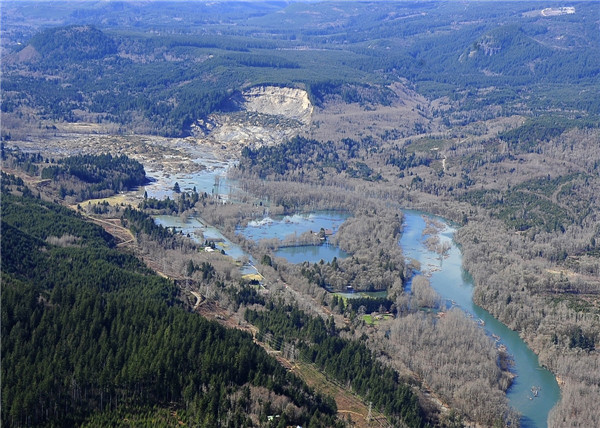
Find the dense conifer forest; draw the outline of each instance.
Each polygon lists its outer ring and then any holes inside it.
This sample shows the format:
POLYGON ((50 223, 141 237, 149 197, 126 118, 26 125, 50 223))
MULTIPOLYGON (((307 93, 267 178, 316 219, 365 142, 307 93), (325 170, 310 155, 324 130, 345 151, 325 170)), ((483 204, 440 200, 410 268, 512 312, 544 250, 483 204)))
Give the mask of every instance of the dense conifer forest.
POLYGON ((430 217, 419 241, 438 258, 439 266, 407 259, 398 242, 406 231, 404 210, 415 209, 446 218, 474 286, 473 301, 518 334, 560 386, 560 398, 541 426, 558 427, 600 426, 600 217, 600 39, 597 4, 590 2, 468 2, 352 1, 154 2, 118 1, 46 2, 2 1, 1 97, 2 393, 2 426, 112 426, 117 425, 234 427, 257 426, 519 426, 520 417, 509 403, 513 376, 510 351, 452 303, 442 301, 427 278, 443 266, 452 245, 442 239, 447 230, 430 217), (262 225, 322 210, 337 210, 347 217, 335 232, 323 229, 252 242, 239 232, 250 223, 262 225), (347 254, 328 261, 293 263, 277 255, 285 246, 319 246, 325 242, 347 254), (344 295, 349 291, 366 293, 353 300, 344 295), (157 224, 161 215, 177 226, 157 224))
MULTIPOLYGON (((317 3, 262 3, 239 6, 238 15, 223 4, 191 3, 177 6, 124 3, 122 12, 109 5, 96 7, 84 4, 56 9, 50 18, 65 24, 35 31, 28 27, 16 27, 8 47, 12 60, 3 63, 2 111, 27 122, 27 105, 36 109, 36 117, 73 122, 84 120, 118 124, 122 131, 138 130, 170 136, 187 135, 195 119, 230 108, 230 94, 244 87, 267 84, 305 88, 313 104, 320 105, 332 96, 339 96, 346 102, 389 105, 397 96, 385 86, 408 78, 419 92, 430 98, 448 97, 460 102, 462 111, 486 110, 490 101, 503 106, 504 114, 530 112, 545 113, 550 102, 565 108, 598 113, 598 97, 588 97, 586 91, 598 92, 594 84, 598 66, 598 37, 593 3, 577 3, 578 14, 559 16, 569 35, 577 33, 579 37, 558 38, 559 27, 547 24, 534 12, 541 7, 534 2, 500 3, 491 11, 483 4, 354 3, 337 25, 327 26, 343 8, 334 2, 317 3), (167 24, 160 21, 163 6, 178 17, 167 24), (290 17, 284 27, 274 10, 278 8, 290 17), (140 18, 132 27, 128 13, 140 18), (586 92, 571 90, 574 83, 586 92), (99 27, 97 15, 106 17, 99 27)), ((33 13, 35 4, 7 5, 11 13, 33 13)))
POLYGON ((405 423, 411 426, 425 426, 424 417, 416 396, 407 385, 399 380, 398 375, 394 370, 379 363, 366 346, 358 341, 347 340, 337 337, 335 325, 332 317, 325 322, 320 318, 310 317, 296 307, 269 304, 266 311, 247 311, 245 315, 246 320, 257 326, 261 335, 269 335, 272 343, 279 348, 292 344, 297 347, 300 357, 314 363, 325 373, 343 384, 347 384, 357 393, 364 397, 392 419, 395 424, 405 423))
POLYGON ((201 426, 256 426, 250 415, 255 412, 258 419, 266 421, 269 396, 284 396, 298 411, 283 413, 286 423, 334 425, 335 403, 315 393, 253 343, 250 335, 236 330, 226 329, 197 315, 188 313, 177 300, 178 290, 171 282, 152 273, 133 256, 115 250, 110 236, 68 209, 33 198, 2 194, 2 380, 2 424, 8 426, 77 425, 84 423, 109 425, 117 415, 121 418, 169 407, 177 409, 185 423, 201 426), (265 409, 252 409, 250 389, 262 388, 270 392, 264 396, 265 409))

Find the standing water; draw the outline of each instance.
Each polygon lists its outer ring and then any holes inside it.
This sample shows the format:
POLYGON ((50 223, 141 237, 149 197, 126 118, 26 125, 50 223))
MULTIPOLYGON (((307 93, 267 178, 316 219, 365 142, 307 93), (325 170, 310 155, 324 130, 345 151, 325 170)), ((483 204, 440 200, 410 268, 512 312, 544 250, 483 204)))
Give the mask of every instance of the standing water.
POLYGON ((444 222, 445 229, 440 233, 440 241, 451 244, 447 257, 440 259, 439 255, 427 249, 424 243, 423 231, 426 227, 424 217, 434 218, 422 212, 408 210, 404 212, 405 219, 404 230, 399 243, 406 257, 420 262, 422 271, 431 272, 430 283, 442 298, 451 301, 480 323, 490 336, 499 338, 500 345, 504 345, 514 361, 513 372, 516 376, 513 383, 507 392, 510 405, 522 414, 521 426, 527 428, 547 428, 548 413, 560 398, 560 391, 556 380, 552 373, 539 365, 538 358, 516 333, 498 321, 488 312, 473 302, 473 285, 472 278, 462 267, 462 253, 452 240, 455 230, 445 221, 436 216, 435 220, 444 222))
MULTIPOLYGON (((245 238, 258 242, 262 239, 276 238, 280 239, 309 232, 318 233, 321 229, 326 230, 330 234, 334 234, 342 223, 349 217, 348 213, 336 211, 321 211, 308 214, 298 214, 276 218, 267 217, 259 221, 250 222, 246 227, 238 229, 237 233, 242 234, 245 238)), ((318 263, 321 259, 325 262, 331 262, 334 258, 343 259, 349 255, 335 246, 327 244, 319 245, 296 245, 282 246, 275 252, 275 256, 282 257, 292 263, 301 263, 305 261, 312 263, 318 263)))
MULTIPOLYGON (((423 212, 405 210, 404 230, 399 243, 407 258, 419 261, 423 270, 431 273, 430 281, 432 286, 443 298, 453 302, 468 314, 481 322, 489 336, 499 337, 499 345, 505 345, 514 362, 512 369, 516 377, 507 394, 511 406, 522 414, 521 426, 525 428, 547 428, 548 413, 560 397, 560 390, 553 374, 540 366, 537 357, 521 339, 517 333, 506 327, 485 310, 473 303, 473 280, 462 267, 462 254, 453 241, 454 229, 445 221, 437 217, 435 219, 444 223, 445 228, 440 235, 441 240, 451 245, 447 257, 440 259, 439 255, 427 249, 424 243, 423 231, 426 227, 424 217, 434 218, 423 212)), ((190 190, 194 187, 200 192, 218 194, 226 200, 233 184, 224 177, 229 163, 216 161, 200 173, 159 178, 158 183, 147 187, 149 196, 161 199, 172 194, 172 187, 177 180, 183 190, 190 190)), ((322 227, 335 230, 348 216, 338 213, 316 213, 311 215, 272 220, 261 227, 240 230, 247 238, 257 240, 276 236, 282 238, 293 232, 301 233, 307 230, 318 230, 322 227)), ((295 262, 306 260, 315 261, 322 258, 345 257, 343 253, 333 253, 340 250, 333 247, 318 246, 314 248, 307 246, 281 248, 278 255, 295 262), (307 253, 316 250, 316 255, 307 253)), ((207 238, 221 233, 202 224, 190 224, 198 220, 190 219, 184 225, 178 217, 172 218, 165 216, 156 221, 166 226, 176 226, 193 236, 194 229, 200 228, 207 238)), ((244 254, 234 244, 225 250, 236 259, 244 254)))

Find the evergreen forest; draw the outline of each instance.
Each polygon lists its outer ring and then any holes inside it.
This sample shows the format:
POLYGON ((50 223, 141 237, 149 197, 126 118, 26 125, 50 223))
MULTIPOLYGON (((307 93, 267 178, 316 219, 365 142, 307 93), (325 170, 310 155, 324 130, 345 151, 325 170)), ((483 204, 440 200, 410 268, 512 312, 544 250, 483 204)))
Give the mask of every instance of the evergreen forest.
POLYGON ((178 290, 173 283, 154 274, 132 255, 115 250, 111 236, 66 208, 34 198, 2 193, 2 426, 71 426, 83 424, 108 426, 128 418, 157 421, 174 427, 178 420, 161 419, 161 408, 176 411, 180 420, 195 426, 228 427, 265 426, 270 412, 281 412, 283 423, 310 426, 335 426, 335 402, 310 390, 299 378, 288 372, 254 343, 247 333, 226 328, 186 311, 178 300, 178 290), (270 410, 269 397, 284 396, 296 411, 270 410), (253 409, 250 390, 262 392, 263 408, 253 409))
POLYGON ((598 2, 514 1, 485 2, 431 1, 69 1, 3 0, 0 9, 0 95, 1 337, 2 341, 0 426, 41 426, 360 427, 600 427, 600 58, 598 2), (529 374, 544 376, 544 389, 524 383, 529 374), (523 354, 513 349, 529 350, 532 370, 522 371, 523 354), (458 296, 444 293, 463 284, 458 296))

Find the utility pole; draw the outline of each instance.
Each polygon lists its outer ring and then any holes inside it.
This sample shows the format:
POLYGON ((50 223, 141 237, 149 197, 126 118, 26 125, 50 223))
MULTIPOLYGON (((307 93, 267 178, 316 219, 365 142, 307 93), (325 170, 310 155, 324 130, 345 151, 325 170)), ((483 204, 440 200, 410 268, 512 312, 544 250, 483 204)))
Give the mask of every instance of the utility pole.
POLYGON ((368 414, 366 420, 368 422, 370 422, 372 418, 372 402, 369 402, 369 407, 368 414))

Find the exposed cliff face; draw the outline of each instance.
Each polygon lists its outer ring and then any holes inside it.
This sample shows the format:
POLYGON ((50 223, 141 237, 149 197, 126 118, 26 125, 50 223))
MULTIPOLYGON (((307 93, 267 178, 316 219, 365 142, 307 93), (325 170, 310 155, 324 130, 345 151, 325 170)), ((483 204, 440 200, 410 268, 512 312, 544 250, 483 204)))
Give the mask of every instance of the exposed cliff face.
POLYGON ((402 84, 398 83, 389 87, 393 94, 391 105, 372 103, 365 105, 357 102, 347 103, 338 96, 333 96, 326 100, 322 108, 315 108, 309 100, 307 92, 300 89, 270 86, 256 87, 235 95, 229 100, 234 112, 228 113, 214 114, 198 121, 192 129, 195 137, 201 142, 214 144, 227 151, 238 152, 246 145, 253 148, 280 144, 298 134, 321 141, 336 140, 344 138, 360 138, 366 135, 379 135, 389 132, 397 138, 418 133, 435 131, 437 126, 432 119, 428 100, 402 84))
POLYGON ((285 118, 298 120, 306 125, 310 123, 311 115, 313 111, 313 107, 309 100, 307 92, 300 89, 280 87, 255 87, 243 93, 243 100, 242 104, 246 111, 251 111, 259 113, 284 116, 285 118))
POLYGON ((199 120, 193 128, 195 136, 233 148, 237 146, 248 146, 255 147, 278 144, 302 132, 310 125, 313 107, 308 98, 306 91, 299 89, 269 86, 251 88, 233 97, 231 101, 238 111, 232 113, 214 114, 205 119, 199 120))

